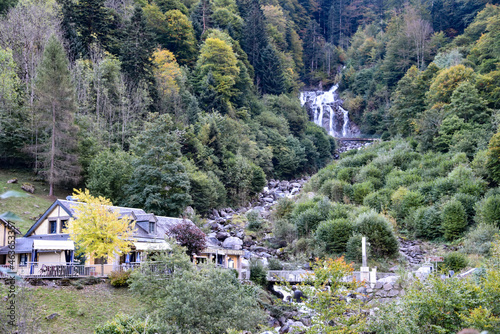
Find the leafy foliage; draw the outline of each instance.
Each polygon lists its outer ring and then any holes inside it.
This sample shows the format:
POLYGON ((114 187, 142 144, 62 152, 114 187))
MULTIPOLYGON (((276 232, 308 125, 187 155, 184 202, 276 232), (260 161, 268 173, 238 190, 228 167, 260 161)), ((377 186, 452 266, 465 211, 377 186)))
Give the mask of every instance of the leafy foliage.
POLYGON ((185 222, 176 225, 170 228, 169 232, 170 236, 176 240, 180 246, 186 247, 188 255, 197 254, 201 252, 206 246, 206 235, 198 227, 191 223, 185 222))
POLYGON ((122 253, 130 251, 133 230, 127 219, 120 219, 120 212, 109 210, 109 207, 113 205, 109 200, 101 196, 97 197, 92 196, 87 189, 84 190, 75 190, 73 197, 79 201, 72 206, 75 218, 71 218, 68 222, 66 233, 69 233, 70 237, 78 246, 77 252, 83 254, 88 254, 96 258, 103 257, 113 256, 114 253, 122 253))

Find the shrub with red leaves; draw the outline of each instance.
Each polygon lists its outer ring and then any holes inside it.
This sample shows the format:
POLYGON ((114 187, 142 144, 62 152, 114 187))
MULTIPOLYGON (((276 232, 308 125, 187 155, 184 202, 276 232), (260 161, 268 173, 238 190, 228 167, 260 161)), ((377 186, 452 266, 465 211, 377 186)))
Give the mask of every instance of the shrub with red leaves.
POLYGON ((177 240, 178 243, 182 246, 187 247, 187 252, 189 256, 194 253, 197 254, 206 247, 206 237, 205 233, 192 223, 183 222, 176 225, 170 229, 169 235, 177 240))

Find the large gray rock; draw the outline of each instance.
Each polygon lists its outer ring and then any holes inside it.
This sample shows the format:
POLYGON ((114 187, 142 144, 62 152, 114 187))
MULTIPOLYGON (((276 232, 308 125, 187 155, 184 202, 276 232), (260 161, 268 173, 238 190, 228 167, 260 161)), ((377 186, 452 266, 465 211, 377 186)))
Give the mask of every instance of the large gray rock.
POLYGON ((227 237, 229 238, 225 239, 222 245, 224 248, 228 248, 237 250, 241 250, 242 249, 243 241, 240 239, 236 237, 227 237))
POLYGON ((219 231, 221 232, 217 232, 216 236, 218 240, 224 241, 225 240, 230 237, 230 233, 226 232, 225 232, 219 231))

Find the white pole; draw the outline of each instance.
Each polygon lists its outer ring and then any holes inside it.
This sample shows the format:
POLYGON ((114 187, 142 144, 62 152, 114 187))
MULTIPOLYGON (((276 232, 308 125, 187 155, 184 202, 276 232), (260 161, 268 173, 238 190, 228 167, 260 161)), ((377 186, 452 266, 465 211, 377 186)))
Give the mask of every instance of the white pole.
POLYGON ((366 248, 366 237, 362 237, 362 265, 363 267, 367 267, 367 263, 366 248))

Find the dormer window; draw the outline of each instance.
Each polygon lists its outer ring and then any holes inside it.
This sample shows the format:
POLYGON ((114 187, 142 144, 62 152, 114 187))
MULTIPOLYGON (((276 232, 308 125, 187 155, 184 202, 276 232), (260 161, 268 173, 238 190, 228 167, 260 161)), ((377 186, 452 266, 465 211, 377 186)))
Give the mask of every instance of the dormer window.
POLYGON ((57 232, 57 221, 49 221, 49 234, 56 234, 57 232))
POLYGON ((150 234, 155 233, 155 223, 153 222, 149 222, 149 232, 150 234))

